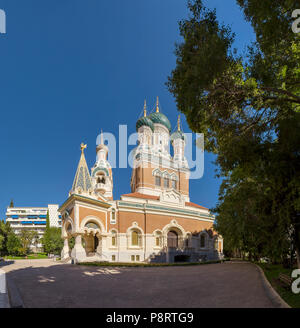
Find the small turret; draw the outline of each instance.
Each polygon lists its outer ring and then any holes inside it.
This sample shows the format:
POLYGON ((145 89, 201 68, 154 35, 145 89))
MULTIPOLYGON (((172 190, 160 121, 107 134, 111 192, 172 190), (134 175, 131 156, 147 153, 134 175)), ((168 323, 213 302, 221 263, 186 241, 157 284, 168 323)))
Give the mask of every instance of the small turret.
POLYGON ((113 184, 112 171, 111 166, 107 160, 108 151, 108 147, 104 143, 102 130, 101 129, 100 139, 100 143, 97 145, 96 150, 97 155, 95 164, 91 171, 93 188, 96 194, 101 195, 109 199, 113 198, 112 192, 113 188, 113 184))
POLYGON ((177 127, 177 131, 172 134, 170 138, 172 144, 174 149, 174 161, 185 161, 184 152, 184 150, 186 142, 186 138, 184 134, 181 130, 180 125, 180 115, 178 116, 177 127))

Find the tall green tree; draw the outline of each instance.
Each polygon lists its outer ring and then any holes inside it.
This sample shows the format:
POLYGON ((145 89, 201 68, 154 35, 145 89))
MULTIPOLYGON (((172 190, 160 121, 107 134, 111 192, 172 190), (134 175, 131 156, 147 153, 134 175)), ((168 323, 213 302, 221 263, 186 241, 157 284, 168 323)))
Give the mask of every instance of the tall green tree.
POLYGON ((9 222, 0 221, 0 254, 2 255, 6 255, 8 254, 7 245, 8 235, 13 232, 10 226, 9 222))
POLYGON ((205 136, 205 149, 217 155, 216 163, 219 169, 218 176, 223 178, 218 205, 216 209, 217 217, 216 229, 223 234, 225 241, 235 247, 240 247, 256 257, 266 255, 276 261, 285 256, 291 243, 296 252, 300 268, 300 219, 299 152, 300 138, 299 132, 300 122, 300 35, 292 32, 292 22, 291 13, 297 6, 297 1, 288 0, 272 1, 248 0, 236 0, 246 19, 250 22, 256 35, 256 41, 250 45, 247 57, 242 57, 233 46, 235 36, 229 28, 218 22, 215 10, 206 9, 201 0, 187 1, 192 16, 180 22, 179 27, 183 42, 177 45, 175 53, 177 57, 176 67, 169 78, 168 87, 175 97, 180 111, 184 113, 191 129, 196 132, 203 132, 205 136))
POLYGON ((55 227, 50 227, 49 214, 48 212, 47 214, 46 223, 46 227, 44 235, 41 240, 45 252, 50 253, 56 254, 60 254, 63 247, 63 241, 61 237, 61 228, 55 227))
POLYGON ((7 251, 9 255, 13 255, 17 256, 19 255, 23 255, 22 250, 21 251, 22 245, 20 239, 17 235, 13 233, 9 233, 7 240, 7 251))
POLYGON ((44 249, 45 252, 59 255, 60 254, 63 247, 63 241, 61 237, 61 229, 57 227, 50 227, 45 233, 43 239, 42 237, 42 242, 44 249))
POLYGON ((32 244, 35 237, 36 239, 37 232, 32 230, 24 229, 23 228, 20 232, 19 237, 21 244, 22 245, 20 251, 25 255, 29 253, 30 251, 30 247, 32 244))

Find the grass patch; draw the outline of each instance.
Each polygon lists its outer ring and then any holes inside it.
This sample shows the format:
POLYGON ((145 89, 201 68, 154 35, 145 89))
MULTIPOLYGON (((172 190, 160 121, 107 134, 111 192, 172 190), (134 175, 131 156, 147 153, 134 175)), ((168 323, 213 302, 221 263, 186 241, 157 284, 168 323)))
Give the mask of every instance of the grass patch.
POLYGON ((278 277, 280 273, 283 273, 291 277, 291 272, 294 270, 285 268, 280 264, 276 265, 261 263, 255 263, 258 265, 262 268, 264 272, 266 277, 271 284, 272 286, 286 303, 288 304, 293 308, 300 308, 300 294, 294 294, 289 287, 285 287, 280 281, 278 277))
POLYGON ((207 264, 222 263, 222 261, 220 260, 214 260, 216 261, 196 262, 187 262, 167 263, 139 263, 133 262, 135 263, 115 262, 85 262, 77 263, 77 265, 91 266, 110 267, 158 267, 179 266, 187 266, 202 265, 207 264))
POLYGON ((38 253, 36 254, 30 254, 26 256, 28 257, 24 256, 5 256, 4 259, 11 260, 28 259, 44 259, 48 258, 48 255, 45 253, 38 253))

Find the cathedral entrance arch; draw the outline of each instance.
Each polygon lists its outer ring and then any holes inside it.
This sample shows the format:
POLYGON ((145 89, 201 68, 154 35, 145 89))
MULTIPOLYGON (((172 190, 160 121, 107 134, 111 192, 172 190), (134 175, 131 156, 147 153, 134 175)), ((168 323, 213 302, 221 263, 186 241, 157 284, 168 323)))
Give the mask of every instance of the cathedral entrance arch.
POLYGON ((170 248, 177 248, 178 246, 178 233, 176 231, 172 230, 170 230, 167 235, 167 246, 170 248))
POLYGON ((99 225, 93 222, 87 222, 84 227, 85 234, 84 236, 85 248, 87 255, 93 255, 97 252, 99 252, 100 241, 99 238, 101 229, 100 229, 99 225))
POLYGON ((94 239, 94 252, 96 252, 99 244, 99 240, 97 236, 95 234, 94 239))

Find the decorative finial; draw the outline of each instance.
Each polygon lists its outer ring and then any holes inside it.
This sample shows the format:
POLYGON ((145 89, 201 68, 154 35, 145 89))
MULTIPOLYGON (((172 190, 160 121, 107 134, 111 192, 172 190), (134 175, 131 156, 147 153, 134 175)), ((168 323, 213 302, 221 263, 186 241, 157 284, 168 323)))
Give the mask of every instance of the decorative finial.
POLYGON ((147 112, 146 99, 144 101, 144 117, 148 116, 147 115, 147 112))
POLYGON ((159 110, 159 98, 157 95, 156 106, 156 111, 158 114, 159 110))
POLYGON ((100 140, 100 144, 103 145, 103 131, 101 128, 100 140))
POLYGON ((178 131, 180 131, 180 115, 178 115, 178 119, 177 123, 178 131))
POLYGON ((87 145, 83 143, 82 142, 80 146, 82 154, 84 151, 85 148, 86 150, 87 146, 87 145))

